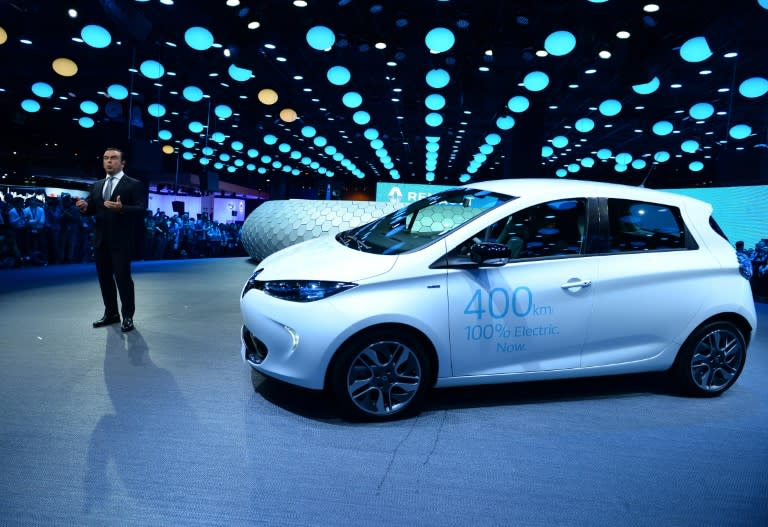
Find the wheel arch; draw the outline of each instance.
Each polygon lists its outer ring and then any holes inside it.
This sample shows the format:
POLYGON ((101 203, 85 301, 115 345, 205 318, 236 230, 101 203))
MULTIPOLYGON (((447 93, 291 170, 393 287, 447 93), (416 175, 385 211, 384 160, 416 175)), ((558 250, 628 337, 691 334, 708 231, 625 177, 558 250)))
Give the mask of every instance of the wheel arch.
POLYGON ((754 329, 746 318, 739 314, 734 312, 725 312, 716 314, 703 321, 693 329, 686 338, 683 344, 680 348, 681 349, 687 344, 693 334, 702 327, 709 324, 717 322, 729 322, 735 325, 741 332, 745 342, 745 346, 748 348, 751 340, 753 329, 754 329))
POLYGON ((738 313, 732 312, 724 312, 713 315, 699 323, 686 337, 682 343, 678 348, 673 361, 669 369, 671 371, 678 367, 681 354, 696 333, 703 327, 709 324, 720 322, 728 322, 733 324, 741 331, 745 344, 745 350, 748 349, 752 334, 753 328, 747 319, 738 313))
POLYGON ((431 377, 428 381, 428 386, 433 387, 436 383, 439 366, 439 361, 436 350, 432 342, 425 333, 414 327, 403 323, 379 323, 361 329, 351 335, 338 346, 333 355, 326 369, 324 379, 324 388, 327 390, 330 386, 331 378, 335 365, 340 353, 349 343, 370 331, 391 331, 394 336, 405 333, 418 340, 427 354, 431 362, 431 377))

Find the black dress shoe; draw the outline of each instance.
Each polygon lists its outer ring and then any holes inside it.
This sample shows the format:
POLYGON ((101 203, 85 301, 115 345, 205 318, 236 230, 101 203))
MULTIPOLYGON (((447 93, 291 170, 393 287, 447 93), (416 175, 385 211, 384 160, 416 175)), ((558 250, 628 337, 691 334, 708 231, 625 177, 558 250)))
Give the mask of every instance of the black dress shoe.
POLYGON ((134 325, 131 317, 127 317, 122 320, 121 329, 122 332, 127 332, 131 331, 136 328, 135 327, 134 325))
POLYGON ((93 322, 93 327, 96 328, 118 323, 120 322, 120 315, 109 315, 105 314, 103 317, 98 320, 93 322))

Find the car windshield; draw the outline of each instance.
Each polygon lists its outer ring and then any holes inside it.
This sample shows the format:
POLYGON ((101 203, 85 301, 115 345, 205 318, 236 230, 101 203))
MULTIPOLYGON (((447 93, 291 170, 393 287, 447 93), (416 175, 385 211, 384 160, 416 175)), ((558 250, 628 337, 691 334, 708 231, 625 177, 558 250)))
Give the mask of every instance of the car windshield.
POLYGON ((335 238, 341 243, 353 249, 374 254, 399 254, 420 249, 430 244, 479 215, 514 199, 512 196, 475 189, 462 187, 439 192, 364 225, 339 233, 335 238))

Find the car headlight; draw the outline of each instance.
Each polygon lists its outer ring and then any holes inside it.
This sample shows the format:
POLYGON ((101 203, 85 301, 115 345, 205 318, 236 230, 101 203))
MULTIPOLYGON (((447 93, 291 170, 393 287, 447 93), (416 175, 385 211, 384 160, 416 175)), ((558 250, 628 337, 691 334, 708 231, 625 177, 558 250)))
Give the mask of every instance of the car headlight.
POLYGON ((271 296, 284 300, 296 302, 310 302, 320 300, 331 296, 357 286, 355 283, 330 281, 308 280, 284 280, 260 281, 255 279, 261 270, 259 270, 251 276, 243 290, 243 296, 252 289, 258 289, 271 296))

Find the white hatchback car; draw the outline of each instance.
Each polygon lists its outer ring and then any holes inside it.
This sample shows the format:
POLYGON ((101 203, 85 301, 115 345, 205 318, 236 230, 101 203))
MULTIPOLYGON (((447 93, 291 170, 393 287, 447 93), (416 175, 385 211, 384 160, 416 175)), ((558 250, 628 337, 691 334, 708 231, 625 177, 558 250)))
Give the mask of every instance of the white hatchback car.
POLYGON ((288 247, 264 259, 242 289, 242 357, 253 369, 269 377, 312 389, 331 389, 346 414, 357 418, 383 419, 415 412, 429 388, 670 370, 686 393, 704 396, 720 395, 734 383, 744 367, 748 345, 757 324, 749 281, 741 275, 734 248, 711 217, 711 205, 677 194, 625 186, 574 180, 519 179, 479 183, 440 192, 362 226, 288 247))

